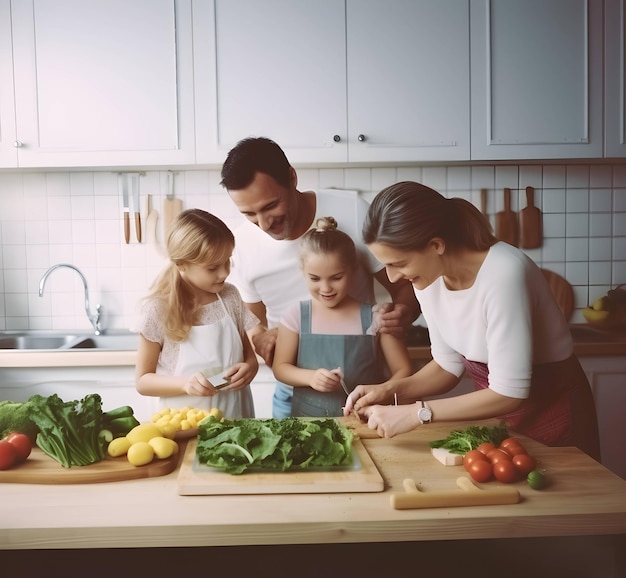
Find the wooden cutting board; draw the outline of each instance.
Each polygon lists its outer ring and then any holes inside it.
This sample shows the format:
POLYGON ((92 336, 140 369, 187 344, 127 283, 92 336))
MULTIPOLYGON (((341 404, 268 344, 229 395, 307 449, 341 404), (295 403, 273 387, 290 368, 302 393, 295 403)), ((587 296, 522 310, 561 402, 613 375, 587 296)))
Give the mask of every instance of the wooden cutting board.
POLYGON ((353 445, 353 452, 356 457, 354 465, 349 467, 314 471, 266 472, 246 472, 240 475, 231 475, 215 469, 199 465, 195 458, 197 439, 189 440, 178 477, 178 494, 183 495, 211 495, 323 493, 379 492, 384 490, 384 481, 359 438, 355 438, 353 445))
POLYGON ((520 247, 525 248, 536 248, 541 247, 543 238, 542 229, 542 214, 539 208, 534 205, 534 188, 529 186, 526 188, 527 206, 520 211, 520 247))
MULTIPOLYGON (((108 458, 87 466, 65 468, 35 447, 25 462, 8 470, 0 471, 0 483, 51 484, 77 484, 111 482, 156 477, 165 475, 173 471, 178 465, 181 455, 162 460, 155 460, 149 464, 137 467, 130 464, 125 456, 117 458, 108 458)), ((180 444, 180 455, 184 449, 184 444, 180 444)))
POLYGON ((496 237, 500 240, 508 243, 514 246, 518 246, 518 222, 516 213, 511 209, 511 190, 508 188, 504 188, 504 210, 497 213, 496 216, 496 237))
POLYGON ((573 313, 574 307, 574 293, 573 288, 569 282, 558 274, 546 269, 541 269, 542 272, 547 281, 553 295, 567 322, 569 322, 573 313))

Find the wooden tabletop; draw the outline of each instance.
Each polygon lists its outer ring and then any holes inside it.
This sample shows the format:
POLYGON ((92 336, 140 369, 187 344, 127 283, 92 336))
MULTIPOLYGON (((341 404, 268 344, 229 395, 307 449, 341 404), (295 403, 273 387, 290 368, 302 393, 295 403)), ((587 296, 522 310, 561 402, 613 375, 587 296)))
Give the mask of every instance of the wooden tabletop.
MULTIPOLYGON (((362 439, 385 482, 385 491, 366 493, 182 496, 177 491, 177 470, 162 477, 109 483, 65 485, 0 484, 0 549, 41 549, 294 544, 378 542, 383 535, 387 541, 456 540, 488 538, 626 534, 626 482, 578 450, 571 448, 548 448, 532 441, 527 442, 528 450, 539 460, 550 481, 550 486, 542 491, 532 490, 524 481, 513 485, 520 491, 521 500, 518 504, 411 510, 394 510, 389 502, 392 492, 403 491, 403 481, 410 477, 423 491, 455 489, 458 476, 466 475, 461 466, 445 467, 430 455, 428 441, 446 436, 451 430, 466 427, 466 423, 430 424, 393 439, 362 439)), ((498 482, 490 482, 485 488, 497 488, 498 482)))

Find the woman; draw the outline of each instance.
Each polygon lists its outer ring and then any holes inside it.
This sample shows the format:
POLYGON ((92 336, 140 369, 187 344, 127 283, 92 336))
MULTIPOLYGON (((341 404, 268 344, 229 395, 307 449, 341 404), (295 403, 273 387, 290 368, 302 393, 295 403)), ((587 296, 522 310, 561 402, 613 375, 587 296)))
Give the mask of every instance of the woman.
POLYGON ((432 421, 477 420, 497 417, 505 420, 509 429, 551 446, 574 445, 599 460, 599 442, 594 401, 585 375, 573 351, 573 344, 569 328, 539 268, 521 251, 496 239, 486 218, 468 201, 458 198, 447 199, 432 189, 414 182, 400 182, 381 191, 370 206, 363 230, 365 243, 376 258, 385 265, 390 280, 410 279, 429 329, 433 360, 410 377, 390 381, 380 386, 358 386, 347 401, 344 412, 347 416, 354 408, 381 437, 391 437, 432 421), (453 390, 465 370, 474 380, 475 392, 444 399, 422 400, 453 390), (390 401, 395 393, 400 404, 396 407, 379 405, 390 401))

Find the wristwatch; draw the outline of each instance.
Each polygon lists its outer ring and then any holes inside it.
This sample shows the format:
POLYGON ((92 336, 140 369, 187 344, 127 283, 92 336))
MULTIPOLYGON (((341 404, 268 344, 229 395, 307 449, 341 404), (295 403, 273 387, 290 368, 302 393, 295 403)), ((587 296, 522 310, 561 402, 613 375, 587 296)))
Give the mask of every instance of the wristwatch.
POLYGON ((432 422, 433 414, 430 408, 425 402, 420 400, 418 403, 422 406, 419 408, 417 413, 420 424, 427 424, 432 422))

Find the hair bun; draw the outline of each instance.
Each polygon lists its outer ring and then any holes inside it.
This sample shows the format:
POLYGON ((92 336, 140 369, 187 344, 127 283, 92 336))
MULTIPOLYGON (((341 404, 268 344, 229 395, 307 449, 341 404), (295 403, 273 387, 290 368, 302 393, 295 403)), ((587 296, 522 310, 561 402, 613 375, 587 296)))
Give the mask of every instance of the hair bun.
POLYGON ((330 230, 334 230, 338 228, 338 222, 332 217, 328 216, 326 217, 322 217, 317 219, 315 225, 315 230, 319 232, 330 230))

